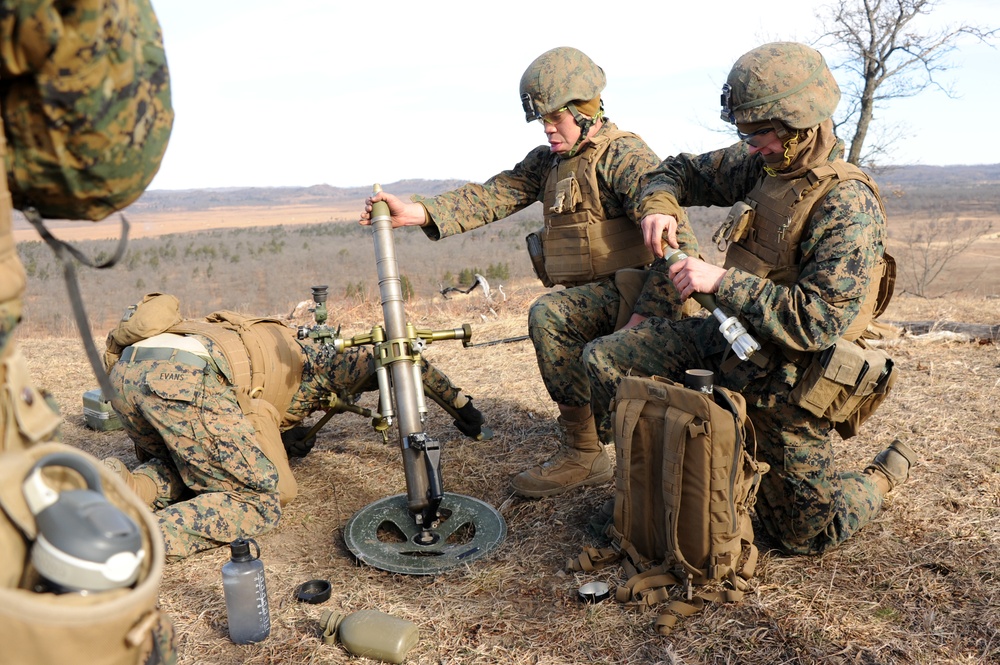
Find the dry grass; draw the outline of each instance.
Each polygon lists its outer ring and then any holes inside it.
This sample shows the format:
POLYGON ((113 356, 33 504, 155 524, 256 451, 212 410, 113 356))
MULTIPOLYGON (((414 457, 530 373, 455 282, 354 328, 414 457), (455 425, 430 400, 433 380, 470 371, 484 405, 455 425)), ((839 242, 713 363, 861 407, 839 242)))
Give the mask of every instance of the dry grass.
MULTIPOLYGON (((426 430, 442 441, 445 490, 476 497, 498 507, 508 523, 508 538, 492 556, 436 576, 404 576, 356 565, 343 543, 342 528, 353 513, 374 501, 405 490, 396 443, 385 446, 363 418, 346 413, 330 421, 310 456, 292 463, 302 490, 275 530, 259 538, 266 567, 273 623, 271 638, 256 646, 237 646, 228 641, 220 569, 229 556, 225 547, 167 566, 160 601, 177 626, 182 663, 194 665, 336 663, 358 662, 340 647, 323 645, 318 622, 322 610, 375 608, 419 623, 421 638, 407 662, 428 664, 557 663, 988 663, 1000 661, 1000 602, 995 564, 1000 558, 1000 438, 998 412, 1000 354, 994 344, 930 342, 908 337, 891 351, 903 374, 895 393, 857 438, 836 445, 844 469, 860 469, 896 436, 904 437, 920 454, 911 481, 892 494, 881 516, 844 546, 820 557, 787 557, 766 551, 751 593, 741 604, 713 607, 687 620, 669 637, 658 637, 650 627, 654 616, 610 601, 591 606, 575 602, 577 586, 593 577, 619 582, 615 569, 590 576, 562 573, 563 562, 592 542, 585 529, 591 515, 612 492, 611 484, 533 502, 510 496, 509 476, 547 457, 557 446, 555 411, 542 385, 529 341, 463 350, 458 342, 435 342, 425 355, 477 398, 497 436, 481 443, 460 439, 443 412, 433 407, 426 430), (333 598, 318 607, 295 602, 295 586, 313 577, 332 581, 333 598)), ((21 339, 36 380, 51 390, 65 413, 64 439, 99 456, 116 455, 134 464, 129 442, 121 432, 98 433, 84 428, 81 394, 96 386, 77 339, 21 339)), ((508 289, 509 300, 489 312, 478 292, 446 301, 439 299, 410 304, 408 313, 418 327, 447 328, 470 321, 478 342, 525 334, 525 310, 539 290, 526 286, 508 289)), ((889 313, 896 320, 942 317, 995 324, 1000 318, 1000 300, 952 300, 936 304, 900 296, 889 313)), ((348 335, 366 330, 382 316, 376 305, 330 313, 348 335)))

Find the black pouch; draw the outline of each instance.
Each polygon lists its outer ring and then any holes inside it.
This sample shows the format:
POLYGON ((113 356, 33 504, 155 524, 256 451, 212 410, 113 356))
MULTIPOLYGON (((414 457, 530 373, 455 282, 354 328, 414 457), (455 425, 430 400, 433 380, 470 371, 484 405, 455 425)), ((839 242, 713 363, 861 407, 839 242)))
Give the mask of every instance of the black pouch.
POLYGON ((550 279, 545 269, 544 253, 544 249, 540 230, 529 234, 525 238, 529 255, 533 269, 536 275, 546 288, 554 286, 554 282, 550 279))

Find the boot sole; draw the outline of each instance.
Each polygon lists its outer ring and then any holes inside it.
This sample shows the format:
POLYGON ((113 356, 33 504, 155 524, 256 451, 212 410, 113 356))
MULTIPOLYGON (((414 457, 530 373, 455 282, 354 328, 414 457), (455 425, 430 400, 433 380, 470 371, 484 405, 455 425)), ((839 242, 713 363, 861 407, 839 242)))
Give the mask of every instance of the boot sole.
POLYGON ((521 490, 511 485, 512 491, 517 495, 526 498, 544 498, 561 494, 580 487, 589 485, 602 484, 612 479, 614 475, 614 470, 610 469, 605 472, 597 475, 589 476, 583 480, 570 485, 565 485, 545 490, 521 490))

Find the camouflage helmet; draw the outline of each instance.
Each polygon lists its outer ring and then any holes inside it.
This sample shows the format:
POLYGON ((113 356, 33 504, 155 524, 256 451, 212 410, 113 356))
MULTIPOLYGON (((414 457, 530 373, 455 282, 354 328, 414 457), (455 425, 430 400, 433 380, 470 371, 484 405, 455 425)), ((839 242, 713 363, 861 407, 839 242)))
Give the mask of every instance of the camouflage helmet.
POLYGON ((522 75, 520 82, 520 95, 527 122, 534 121, 575 101, 587 101, 597 98, 606 85, 605 73, 586 54, 572 47, 557 47, 542 54, 531 63, 522 75))
POLYGON ((0 67, 6 80, 0 91, 3 130, 7 143, 6 176, 15 209, 36 208, 44 218, 98 220, 128 205, 142 194, 159 168, 173 124, 170 82, 160 27, 150 0, 130 0, 114 3, 85 1, 74 11, 66 11, 57 0, 14 1, 0 0, 0 67))
POLYGON ((791 42, 775 42, 758 47, 741 56, 733 66, 722 91, 722 119, 733 124, 750 124, 775 119, 794 129, 805 129, 818 125, 832 116, 840 98, 840 90, 822 55, 817 51, 803 44, 791 42))

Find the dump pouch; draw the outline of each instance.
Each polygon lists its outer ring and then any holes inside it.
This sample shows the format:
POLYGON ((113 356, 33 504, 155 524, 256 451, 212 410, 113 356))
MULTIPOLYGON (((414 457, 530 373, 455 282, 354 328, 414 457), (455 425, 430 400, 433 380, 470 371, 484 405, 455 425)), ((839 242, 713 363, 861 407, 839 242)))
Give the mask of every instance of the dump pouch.
POLYGON ((893 362, 884 351, 870 346, 861 338, 852 342, 841 339, 833 346, 821 352, 815 353, 803 375, 790 394, 790 401, 818 417, 829 419, 844 439, 856 434, 860 426, 877 408, 887 396, 896 379, 893 362))
POLYGON ((614 274, 614 282, 619 294, 619 308, 615 327, 616 331, 624 327, 628 322, 633 314, 635 305, 642 292, 649 274, 646 269, 621 269, 614 274))
POLYGON ((264 399, 251 399, 249 407, 249 412, 245 414, 255 430, 255 438, 257 445, 264 454, 276 467, 278 474, 278 487, 280 504, 284 506, 291 502, 298 494, 297 482, 290 468, 287 453, 284 446, 279 428, 280 416, 276 408, 264 399))
MULTIPOLYGON (((165 562, 164 548, 157 520, 120 478, 91 456, 65 444, 43 443, 22 451, 0 454, 0 558, 4 563, 0 579, 0 642, 3 646, 3 662, 39 665, 64 665, 68 663, 86 663, 90 665, 169 665, 178 662, 171 620, 157 608, 158 589, 165 562), (132 587, 95 592, 89 594, 37 592, 33 589, 38 576, 31 564, 31 547, 37 535, 37 525, 22 492, 22 482, 36 462, 52 452, 84 456, 99 473, 105 497, 129 516, 139 527, 146 556, 141 564, 137 582, 132 587)), ((76 471, 50 467, 45 473, 47 483, 58 491, 81 489, 86 485, 76 471)))

